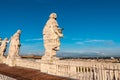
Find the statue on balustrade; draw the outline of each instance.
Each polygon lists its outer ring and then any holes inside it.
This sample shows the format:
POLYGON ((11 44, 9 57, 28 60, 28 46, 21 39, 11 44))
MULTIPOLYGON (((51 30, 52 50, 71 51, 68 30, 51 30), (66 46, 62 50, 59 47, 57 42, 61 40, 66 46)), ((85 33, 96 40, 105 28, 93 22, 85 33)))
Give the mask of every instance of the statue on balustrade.
POLYGON ((60 38, 63 37, 62 30, 63 29, 59 28, 59 26, 56 20, 57 16, 56 13, 52 13, 51 15, 50 13, 49 19, 46 24, 43 30, 43 35, 44 43, 45 53, 43 57, 42 56, 42 60, 45 60, 58 59, 56 56, 56 52, 60 49, 60 38))
POLYGON ((0 38, 0 60, 3 64, 4 63, 6 59, 4 55, 5 52, 7 47, 7 46, 8 41, 9 43, 8 38, 5 38, 3 41, 2 38, 0 38))
POLYGON ((8 38, 5 38, 2 42, 2 39, 0 39, 0 44, 1 42, 0 47, 0 58, 2 56, 3 57, 7 47, 8 38))
POLYGON ((20 58, 19 53, 21 44, 20 43, 20 38, 21 30, 19 30, 11 37, 10 41, 10 45, 8 53, 8 58, 20 58))

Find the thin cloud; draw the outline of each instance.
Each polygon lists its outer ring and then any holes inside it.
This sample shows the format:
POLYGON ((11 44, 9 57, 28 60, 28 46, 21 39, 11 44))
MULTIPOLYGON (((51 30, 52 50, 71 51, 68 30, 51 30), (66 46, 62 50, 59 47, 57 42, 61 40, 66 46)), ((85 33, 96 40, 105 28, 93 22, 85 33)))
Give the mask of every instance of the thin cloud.
POLYGON ((91 43, 102 43, 111 44, 109 45, 114 44, 116 43, 112 40, 88 40, 84 42, 91 43))
POLYGON ((105 42, 109 40, 86 40, 88 41, 84 41, 87 42, 105 42))
POLYGON ((76 44, 84 44, 84 42, 76 42, 76 44))
POLYGON ((75 43, 77 44, 81 44, 94 43, 99 43, 104 44, 102 43, 110 45, 112 45, 116 43, 112 40, 101 40, 93 39, 95 40, 91 40, 79 41, 75 43))
POLYGON ((27 39, 24 41, 40 41, 44 39, 42 38, 37 38, 33 39, 27 39))

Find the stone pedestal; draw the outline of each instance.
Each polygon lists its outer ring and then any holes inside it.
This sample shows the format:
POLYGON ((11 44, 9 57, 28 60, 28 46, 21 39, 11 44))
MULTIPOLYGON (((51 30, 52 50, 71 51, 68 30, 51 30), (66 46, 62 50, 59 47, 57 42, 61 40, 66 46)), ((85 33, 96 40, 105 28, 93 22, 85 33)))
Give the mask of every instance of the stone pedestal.
POLYGON ((0 56, 0 63, 5 63, 6 59, 4 56, 0 56))
POLYGON ((5 62, 7 65, 13 67, 11 66, 16 66, 16 60, 21 59, 20 57, 16 57, 12 58, 14 57, 10 58, 12 57, 7 57, 7 58, 5 62))
POLYGON ((6 59, 6 63, 7 65, 12 67, 15 66, 15 59, 6 59))

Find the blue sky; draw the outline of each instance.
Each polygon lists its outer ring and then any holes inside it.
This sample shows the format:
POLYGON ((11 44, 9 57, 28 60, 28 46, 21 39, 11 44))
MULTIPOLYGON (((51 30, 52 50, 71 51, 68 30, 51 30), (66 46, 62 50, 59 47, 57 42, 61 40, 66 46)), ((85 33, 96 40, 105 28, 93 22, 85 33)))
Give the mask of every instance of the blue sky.
POLYGON ((0 0, 0 37, 4 38, 6 37, 10 38, 17 30, 17 29, 21 29, 22 30, 21 39, 21 45, 22 43, 21 49, 21 53, 27 54, 31 53, 40 54, 44 52, 44 49, 42 37, 42 30, 45 24, 48 19, 49 14, 53 12, 57 13, 58 17, 57 20, 61 28, 64 28, 63 35, 64 33, 64 38, 61 39, 61 48, 60 52, 74 52, 78 53, 85 52, 100 52, 109 55, 115 55, 120 54, 120 35, 119 37, 120 31, 120 1, 118 0, 0 0))

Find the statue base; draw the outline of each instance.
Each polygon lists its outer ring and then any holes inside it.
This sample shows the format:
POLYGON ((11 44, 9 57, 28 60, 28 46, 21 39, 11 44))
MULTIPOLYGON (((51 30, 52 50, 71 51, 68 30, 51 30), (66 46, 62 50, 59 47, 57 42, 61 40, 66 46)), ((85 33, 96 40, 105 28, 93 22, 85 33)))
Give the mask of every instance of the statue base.
POLYGON ((21 59, 21 57, 17 56, 18 57, 14 57, 10 58, 12 57, 7 57, 6 62, 5 63, 9 66, 14 67, 12 66, 16 66, 16 60, 21 59))
POLYGON ((0 61, 1 63, 5 63, 6 59, 4 56, 0 56, 0 61))
POLYGON ((11 66, 15 66, 15 60, 13 59, 6 59, 6 62, 5 62, 7 65, 13 67, 11 66))

